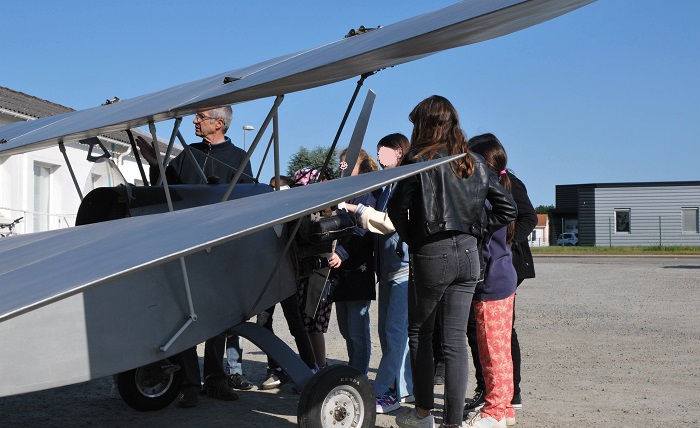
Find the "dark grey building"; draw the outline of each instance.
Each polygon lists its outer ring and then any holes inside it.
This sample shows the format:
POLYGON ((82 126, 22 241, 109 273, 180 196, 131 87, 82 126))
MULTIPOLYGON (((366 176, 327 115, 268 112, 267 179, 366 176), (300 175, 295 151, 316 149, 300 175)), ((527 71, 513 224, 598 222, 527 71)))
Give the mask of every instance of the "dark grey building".
POLYGON ((700 197, 700 181, 680 182, 602 183, 593 184, 556 185, 556 208, 550 211, 550 242, 555 246, 557 238, 561 232, 578 232, 580 245, 593 246, 642 246, 677 245, 700 246, 699 219, 700 197))

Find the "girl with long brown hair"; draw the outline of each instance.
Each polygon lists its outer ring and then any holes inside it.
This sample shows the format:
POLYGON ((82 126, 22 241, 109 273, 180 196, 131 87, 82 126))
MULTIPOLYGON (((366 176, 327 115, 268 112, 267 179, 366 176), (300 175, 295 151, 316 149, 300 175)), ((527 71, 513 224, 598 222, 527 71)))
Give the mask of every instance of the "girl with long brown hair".
POLYGON ((445 408, 442 421, 445 427, 460 426, 463 420, 463 408, 467 385, 467 344, 466 340, 467 320, 475 287, 480 277, 479 244, 486 231, 504 226, 515 218, 516 210, 513 200, 481 157, 467 152, 465 135, 460 126, 456 110, 445 97, 433 96, 424 100, 415 107, 409 117, 414 126, 409 150, 402 163, 412 163, 459 154, 464 156, 455 160, 399 182, 388 206, 388 213, 400 237, 408 244, 410 264, 408 297, 409 345, 414 387, 415 409, 397 417, 396 423, 401 427, 434 427, 434 420, 430 410, 434 408, 433 371, 424 368, 434 366, 432 344, 433 331, 436 315, 441 317, 443 350, 445 357, 445 408), (487 198, 493 208, 487 215, 484 209, 487 198))

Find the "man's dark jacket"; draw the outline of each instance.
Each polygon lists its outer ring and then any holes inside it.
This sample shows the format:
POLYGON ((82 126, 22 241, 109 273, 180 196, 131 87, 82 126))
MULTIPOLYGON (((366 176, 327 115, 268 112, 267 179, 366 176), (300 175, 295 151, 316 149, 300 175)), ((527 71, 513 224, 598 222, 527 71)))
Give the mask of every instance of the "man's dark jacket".
MULTIPOLYGON (((212 145, 205 141, 189 145, 192 153, 210 183, 215 184, 227 184, 231 182, 236 171, 246 154, 244 150, 234 145, 228 137, 222 143, 212 145), (207 158, 207 154, 214 159, 207 158)), ((166 175, 169 184, 207 184, 202 179, 186 153, 184 150, 171 161, 166 169, 166 175)), ((249 161, 244 168, 244 172, 239 181, 241 183, 253 183, 252 170, 249 161)), ((149 173, 151 182, 155 183, 159 177, 159 171, 157 166, 151 166, 149 173)))

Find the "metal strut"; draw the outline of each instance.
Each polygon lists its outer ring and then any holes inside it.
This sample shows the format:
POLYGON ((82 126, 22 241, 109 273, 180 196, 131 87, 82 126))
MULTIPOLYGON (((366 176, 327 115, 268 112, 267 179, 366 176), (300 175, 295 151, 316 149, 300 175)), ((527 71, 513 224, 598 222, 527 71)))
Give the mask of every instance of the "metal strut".
POLYGON ((361 75, 361 77, 358 81, 355 89, 340 125, 333 142, 330 148, 319 175, 318 181, 322 181, 325 176, 325 172, 330 162, 345 124, 359 92, 366 78, 376 73, 376 71, 372 71, 361 75))
POLYGON ((222 202, 227 201, 233 189, 237 183, 244 170, 244 167, 249 161, 267 127, 272 119, 277 117, 277 111, 279 106, 284 99, 284 95, 278 95, 275 100, 271 109, 260 128, 248 151, 242 160, 221 200, 222 202))
POLYGON ((178 129, 177 136, 183 148, 188 159, 190 160, 199 176, 202 183, 207 183, 207 178, 203 171, 201 166, 199 165, 191 151, 191 149, 184 139, 182 135, 178 129))
MULTIPOLYGON (((251 307, 251 310, 253 310, 257 307, 259 303, 272 281, 280 266, 282 261, 286 256, 302 223, 302 218, 299 218, 296 222, 293 230, 290 235, 289 239, 284 248, 282 254, 278 258, 277 262, 274 267, 266 282, 262 288, 255 302, 251 307)), ((245 319, 249 319, 256 313, 247 313, 245 319)))
POLYGON ((131 147, 134 154, 135 159, 138 166, 139 170, 144 186, 149 186, 149 181, 146 176, 141 160, 140 156, 139 151, 135 142, 132 131, 129 129, 127 129, 126 132, 129 138, 131 147))
MULTIPOLYGON (((162 162, 164 168, 167 168, 170 158, 174 144, 175 137, 179 132, 179 128, 182 121, 181 117, 176 118, 166 151, 164 158, 162 162)), ((161 175, 158 179, 155 185, 161 185, 164 179, 164 175, 161 175)), ((159 145, 157 141, 158 140, 154 140, 153 145, 156 151, 159 151, 159 145)), ((157 157, 159 164, 162 161, 157 157)))
POLYGON ((70 162, 67 156, 67 154, 63 142, 59 142, 59 148, 62 154, 67 165, 75 187, 79 196, 81 201, 83 200, 83 196, 75 175, 74 171, 70 162))
MULTIPOLYGON (((255 178, 255 179, 258 183, 264 165, 271 146, 274 140, 274 135, 271 135, 269 141, 267 145, 266 150, 261 161, 259 169, 255 178)), ((277 179, 280 177, 276 177, 277 179)))
MULTIPOLYGON (((194 310, 190 286, 184 257, 179 258, 184 281, 189 310, 190 313, 187 320, 184 324, 167 343, 159 348, 162 351, 167 351, 172 344, 192 322, 197 321, 197 316, 194 310)), ((165 173, 165 168, 160 155, 155 125, 153 122, 149 122, 149 127, 152 137, 152 143, 154 147, 160 174, 163 180, 163 185, 166 197, 169 212, 174 212, 169 187, 165 173)))

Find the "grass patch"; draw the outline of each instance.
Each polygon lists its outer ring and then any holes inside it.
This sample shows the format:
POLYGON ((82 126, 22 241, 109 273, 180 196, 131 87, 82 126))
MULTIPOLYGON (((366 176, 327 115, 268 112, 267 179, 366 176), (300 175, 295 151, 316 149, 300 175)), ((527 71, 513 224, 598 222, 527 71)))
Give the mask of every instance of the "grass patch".
POLYGON ((696 246, 645 246, 623 247, 600 247, 578 246, 550 246, 548 247, 531 247, 532 255, 695 255, 700 256, 700 247, 696 246))

